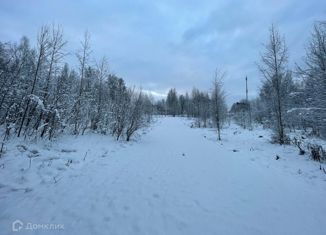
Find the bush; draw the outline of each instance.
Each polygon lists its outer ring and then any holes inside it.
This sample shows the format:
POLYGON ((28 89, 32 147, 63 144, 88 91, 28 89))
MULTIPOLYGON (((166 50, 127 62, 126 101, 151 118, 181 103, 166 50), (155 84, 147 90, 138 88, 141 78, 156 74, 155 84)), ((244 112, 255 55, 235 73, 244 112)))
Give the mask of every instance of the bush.
POLYGON ((323 149, 321 145, 316 144, 312 144, 308 146, 308 150, 309 148, 311 158, 315 161, 317 161, 321 162, 326 160, 326 153, 324 149, 323 149))

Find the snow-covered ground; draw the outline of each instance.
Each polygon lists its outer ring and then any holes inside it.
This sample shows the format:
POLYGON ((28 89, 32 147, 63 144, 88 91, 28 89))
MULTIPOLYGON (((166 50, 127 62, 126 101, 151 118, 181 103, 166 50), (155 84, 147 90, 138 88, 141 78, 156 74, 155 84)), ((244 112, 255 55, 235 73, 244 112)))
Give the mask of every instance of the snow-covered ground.
POLYGON ((308 156, 299 156, 297 149, 291 146, 283 147, 269 143, 270 136, 268 131, 260 129, 250 132, 233 125, 223 131, 223 142, 217 143, 215 131, 207 129, 194 129, 189 127, 190 123, 186 118, 158 118, 152 129, 146 130, 139 140, 131 143, 117 142, 110 137, 91 134, 77 137, 65 136, 54 142, 40 142, 35 144, 13 141, 7 145, 7 153, 0 161, 0 234, 150 234, 276 234, 326 234, 326 175, 319 168, 319 163, 308 160, 308 156), (20 220, 23 224, 19 232, 12 232, 12 222, 20 220), (275 160, 277 154, 281 159, 275 160))

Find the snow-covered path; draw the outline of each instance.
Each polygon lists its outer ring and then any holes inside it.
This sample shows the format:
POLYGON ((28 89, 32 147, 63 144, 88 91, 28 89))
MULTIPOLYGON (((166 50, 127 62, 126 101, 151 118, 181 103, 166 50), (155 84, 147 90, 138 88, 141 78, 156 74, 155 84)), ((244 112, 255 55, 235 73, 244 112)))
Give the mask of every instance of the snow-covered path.
POLYGON ((16 219, 26 222, 42 224, 64 224, 64 229, 53 231, 36 230, 32 231, 24 229, 19 234, 43 234, 47 232, 54 234, 218 234, 326 234, 325 220, 326 216, 326 182, 316 163, 299 158, 295 149, 281 147, 269 144, 267 138, 258 138, 259 132, 237 133, 235 127, 226 130, 221 144, 217 143, 213 131, 189 128, 187 119, 173 118, 161 118, 147 134, 142 136, 139 142, 131 144, 125 144, 110 142, 106 145, 104 141, 99 139, 85 141, 83 146, 78 147, 78 143, 69 145, 83 151, 90 148, 97 149, 76 167, 72 166, 57 183, 45 183, 35 186, 31 192, 16 192, 4 195, 0 199, 0 234, 11 234, 11 223, 16 219), (279 161, 274 160, 276 153, 282 157, 279 161))

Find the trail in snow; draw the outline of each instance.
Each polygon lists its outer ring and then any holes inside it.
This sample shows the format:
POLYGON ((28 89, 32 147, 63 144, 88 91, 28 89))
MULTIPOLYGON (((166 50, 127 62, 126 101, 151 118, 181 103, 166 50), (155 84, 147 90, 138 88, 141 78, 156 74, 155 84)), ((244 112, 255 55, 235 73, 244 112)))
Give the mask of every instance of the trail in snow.
MULTIPOLYGON (((189 128, 189 120, 178 118, 160 118, 151 130, 136 143, 124 144, 113 142, 109 138, 90 135, 75 139, 67 137, 57 143, 56 147, 78 149, 65 155, 75 156, 73 163, 60 176, 60 181, 54 183, 50 181, 52 176, 39 181, 35 179, 27 192, 10 190, 5 179, 1 179, 0 218, 0 234, 11 234, 11 224, 16 218, 24 222, 64 224, 64 230, 50 231, 56 234, 213 234, 326 234, 324 223, 326 215, 326 177, 319 170, 319 165, 297 155, 297 150, 291 147, 282 147, 269 144, 267 132, 263 130, 249 132, 233 126, 224 131, 222 143, 215 142, 216 134, 211 130, 195 129, 189 128), (276 153, 280 156, 281 160, 275 161, 276 153), (83 158, 85 151, 89 151, 84 162, 83 158)), ((19 233, 44 234, 44 230, 27 231, 22 229, 19 233)), ((14 162, 7 160, 6 165, 10 166, 14 162)), ((51 174, 49 166, 47 174, 51 174)))

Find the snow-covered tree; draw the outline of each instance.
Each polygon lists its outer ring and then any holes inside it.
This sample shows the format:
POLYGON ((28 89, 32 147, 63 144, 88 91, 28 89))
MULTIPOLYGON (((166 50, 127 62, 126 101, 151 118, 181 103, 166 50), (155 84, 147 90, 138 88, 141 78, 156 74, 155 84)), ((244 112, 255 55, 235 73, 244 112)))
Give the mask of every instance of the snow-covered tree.
POLYGON ((17 136, 19 137, 24 125, 25 127, 25 134, 30 126, 33 120, 33 116, 39 111, 44 108, 43 102, 35 93, 38 85, 37 83, 40 77, 39 77, 41 73, 47 58, 49 51, 50 46, 49 35, 49 29, 47 26, 43 26, 40 31, 38 37, 37 42, 38 40, 37 56, 35 64, 36 64, 35 68, 33 72, 33 79, 32 84, 30 88, 29 95, 24 97, 25 106, 22 115, 18 130, 17 136))
POLYGON ((140 92, 130 92, 123 79, 109 74, 107 61, 104 57, 96 66, 91 65, 89 33, 86 33, 81 44, 81 50, 76 54, 79 64, 77 73, 74 69, 70 69, 68 64, 63 61, 65 54, 63 48, 66 43, 60 27, 53 27, 52 31, 45 25, 40 31, 37 42, 37 48, 33 50, 27 38, 23 37, 19 44, 0 42, 0 124, 6 127, 6 139, 12 130, 19 136, 36 138, 41 137, 51 138, 64 131, 76 134, 82 134, 87 130, 94 131, 104 134, 112 134, 118 139, 122 136, 129 140, 137 130, 152 120, 153 106, 153 99, 140 92))
POLYGON ((79 69, 80 81, 78 95, 77 95, 74 107, 73 113, 72 113, 74 121, 74 134, 78 134, 80 131, 81 124, 82 120, 80 120, 84 117, 81 112, 82 110, 83 103, 87 102, 87 100, 85 97, 84 93, 86 84, 85 79, 85 75, 87 66, 89 62, 91 50, 90 47, 90 36, 88 32, 86 31, 84 35, 84 38, 82 42, 81 40, 81 46, 80 50, 77 54, 77 56, 79 64, 79 69))
POLYGON ((307 47, 304 65, 298 67, 298 71, 304 82, 304 87, 301 94, 304 98, 304 100, 301 107, 296 106, 292 111, 296 116, 300 113, 304 121, 310 123, 314 130, 314 134, 321 134, 322 137, 326 138, 326 21, 322 22, 316 22, 314 26, 310 41, 307 47))
POLYGON ((291 85, 293 84, 292 79, 291 73, 289 71, 287 66, 288 56, 287 50, 284 39, 280 35, 277 29, 272 25, 270 29, 270 33, 268 42, 264 45, 264 50, 261 55, 261 62, 259 65, 259 69, 264 78, 263 87, 262 86, 261 96, 269 110, 274 125, 275 135, 275 141, 283 145, 286 141, 285 124, 286 101, 287 101, 286 95, 290 93, 291 89, 291 85))
POLYGON ((252 106, 250 102, 246 100, 240 100, 240 101, 235 103, 231 106, 230 113, 230 114, 235 122, 239 125, 245 129, 248 127, 250 127, 250 112, 251 106, 252 106))

